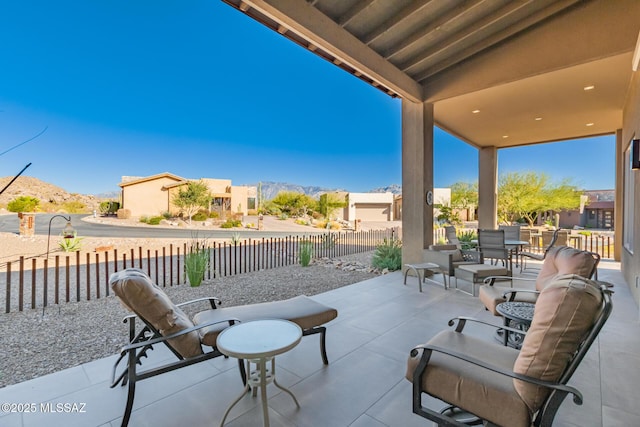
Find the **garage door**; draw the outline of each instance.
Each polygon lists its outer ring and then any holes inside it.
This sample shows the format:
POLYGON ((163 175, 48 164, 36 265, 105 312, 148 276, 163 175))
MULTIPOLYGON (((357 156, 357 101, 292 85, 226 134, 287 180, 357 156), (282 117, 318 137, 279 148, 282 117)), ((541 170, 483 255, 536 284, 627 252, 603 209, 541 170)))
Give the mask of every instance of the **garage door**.
POLYGON ((355 218, 364 221, 390 221, 390 216, 391 206, 388 204, 355 204, 355 218))

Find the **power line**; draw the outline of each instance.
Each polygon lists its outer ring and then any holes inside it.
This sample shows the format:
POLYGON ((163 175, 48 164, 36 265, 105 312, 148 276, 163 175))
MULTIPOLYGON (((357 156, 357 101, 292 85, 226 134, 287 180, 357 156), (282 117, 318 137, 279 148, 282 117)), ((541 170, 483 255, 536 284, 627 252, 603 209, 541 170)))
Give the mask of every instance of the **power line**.
POLYGON ((48 126, 44 126, 46 127, 40 132, 36 135, 12 147, 8 149, 1 153, 0 152, 0 156, 1 156, 35 139, 43 134, 48 128, 48 126))

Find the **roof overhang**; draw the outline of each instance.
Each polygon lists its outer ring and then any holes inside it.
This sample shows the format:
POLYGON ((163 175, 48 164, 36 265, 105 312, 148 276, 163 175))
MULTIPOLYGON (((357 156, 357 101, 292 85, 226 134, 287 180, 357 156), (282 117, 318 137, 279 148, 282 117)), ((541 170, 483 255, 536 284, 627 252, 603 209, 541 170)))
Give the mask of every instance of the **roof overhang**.
POLYGON ((614 133, 622 127, 622 111, 632 72, 632 57, 640 29, 640 0, 539 0, 505 1, 472 0, 463 2, 449 0, 222 0, 227 3, 350 73, 391 95, 407 101, 433 103, 435 121, 438 126, 477 147, 509 147, 614 133))

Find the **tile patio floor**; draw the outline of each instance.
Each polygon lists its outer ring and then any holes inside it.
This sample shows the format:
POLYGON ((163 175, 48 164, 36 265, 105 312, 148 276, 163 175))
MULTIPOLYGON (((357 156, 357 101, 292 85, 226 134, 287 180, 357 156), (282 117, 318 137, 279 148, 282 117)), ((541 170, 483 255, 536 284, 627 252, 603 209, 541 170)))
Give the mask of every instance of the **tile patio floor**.
MULTIPOLYGON (((404 377, 406 359, 411 348, 445 328, 447 320, 458 315, 468 315, 501 322, 485 311, 477 299, 456 290, 449 290, 428 281, 423 285, 423 293, 418 293, 416 277, 409 277, 407 286, 403 286, 401 273, 395 272, 313 297, 338 309, 339 317, 328 325, 327 344, 330 365, 324 366, 320 360, 318 336, 305 337, 296 348, 277 358, 278 382, 290 388, 300 401, 301 409, 296 408, 291 398, 272 385, 268 386, 270 422, 273 427, 311 426, 334 427, 431 426, 430 422, 411 413, 411 385, 404 377)), ((585 405, 577 406, 569 399, 565 400, 556 418, 556 426, 640 426, 640 331, 638 308, 623 280, 617 263, 601 261, 598 278, 615 283, 614 311, 603 331, 571 381, 585 396, 585 405)), ((114 357, 110 357, 0 389, 0 402, 36 403, 39 412, 28 414, 0 413, 0 427, 32 426, 119 426, 126 399, 126 388, 109 389, 108 382, 114 357), (85 403, 84 413, 41 413, 39 403, 85 403)), ((215 359, 138 383, 130 426, 218 426, 225 409, 242 388, 235 359, 215 359)), ((246 395, 232 410, 226 424, 231 427, 262 426, 262 413, 259 399, 246 395)), ((155 363, 167 357, 168 353, 157 348, 144 363, 155 363)), ((469 331, 493 339, 486 330, 478 327, 469 331)))

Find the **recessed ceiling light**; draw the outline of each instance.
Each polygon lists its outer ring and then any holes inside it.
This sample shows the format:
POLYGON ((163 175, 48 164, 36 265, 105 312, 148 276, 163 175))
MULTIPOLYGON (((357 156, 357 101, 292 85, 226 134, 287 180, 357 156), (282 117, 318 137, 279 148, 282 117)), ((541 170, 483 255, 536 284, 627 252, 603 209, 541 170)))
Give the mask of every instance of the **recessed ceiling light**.
POLYGON ((510 136, 506 135, 503 135, 502 138, 504 139, 506 139, 510 136))
POLYGON ((593 123, 587 123, 586 126, 589 126, 587 127, 592 126, 595 124, 593 123))
POLYGON ((583 87, 584 91, 589 91, 595 89, 595 86, 593 85, 588 85, 588 86, 583 87))
POLYGON ((479 113, 481 111, 477 109, 475 110, 473 110, 472 113, 475 114, 479 113))
POLYGON ((537 121, 541 121, 542 119, 542 117, 536 117, 535 120, 537 121))

